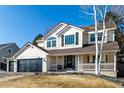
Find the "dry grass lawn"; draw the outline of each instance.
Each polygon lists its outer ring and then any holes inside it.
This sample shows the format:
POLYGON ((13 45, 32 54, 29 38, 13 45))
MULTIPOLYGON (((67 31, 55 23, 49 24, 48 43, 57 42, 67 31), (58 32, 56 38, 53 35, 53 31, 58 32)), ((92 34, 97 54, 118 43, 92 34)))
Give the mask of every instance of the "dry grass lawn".
POLYGON ((0 87, 8 87, 8 88, 12 87, 17 88, 109 88, 118 87, 120 86, 116 84, 106 80, 93 76, 89 75, 30 75, 32 76, 27 76, 19 78, 6 81, 1 81, 0 83, 0 87))

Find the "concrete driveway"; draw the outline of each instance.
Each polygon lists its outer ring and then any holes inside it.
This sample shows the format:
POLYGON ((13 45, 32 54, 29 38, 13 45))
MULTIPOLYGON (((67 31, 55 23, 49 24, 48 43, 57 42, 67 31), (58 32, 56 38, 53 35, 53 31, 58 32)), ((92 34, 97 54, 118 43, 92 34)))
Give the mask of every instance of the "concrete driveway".
POLYGON ((30 75, 35 73, 18 73, 10 72, 0 71, 0 81, 11 80, 9 79, 14 79, 26 76, 26 75, 30 75))

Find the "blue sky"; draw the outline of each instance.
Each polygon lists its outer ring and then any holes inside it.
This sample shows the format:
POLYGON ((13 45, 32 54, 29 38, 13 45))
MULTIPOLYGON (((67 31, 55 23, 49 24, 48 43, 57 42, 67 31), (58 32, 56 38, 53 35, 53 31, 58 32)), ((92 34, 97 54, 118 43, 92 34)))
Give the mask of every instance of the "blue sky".
POLYGON ((0 6, 0 44, 3 43, 13 42, 17 43, 18 46, 21 47, 27 42, 32 42, 32 41, 37 34, 42 33, 40 34, 45 34, 51 27, 56 25, 57 24, 61 22, 63 22, 75 25, 76 26, 84 26, 88 25, 93 24, 93 21, 91 17, 86 15, 83 15, 82 10, 81 12, 80 6, 45 6, 41 5, 43 6, 0 6))

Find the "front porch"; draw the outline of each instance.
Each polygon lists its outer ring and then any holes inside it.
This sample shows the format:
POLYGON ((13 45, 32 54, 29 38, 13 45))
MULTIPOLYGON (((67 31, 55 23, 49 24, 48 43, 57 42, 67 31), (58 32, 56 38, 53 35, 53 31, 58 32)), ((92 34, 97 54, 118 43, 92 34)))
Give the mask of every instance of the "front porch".
MULTIPOLYGON (((78 54, 73 55, 75 54, 71 55, 64 55, 52 56, 48 56, 47 61, 48 59, 48 71, 71 71, 86 72, 94 72, 95 70, 95 54, 93 53, 91 54, 80 54, 76 55, 78 54)), ((114 52, 106 52, 108 53, 103 53, 103 56, 101 66, 101 71, 109 71, 116 72, 116 53, 114 52)))

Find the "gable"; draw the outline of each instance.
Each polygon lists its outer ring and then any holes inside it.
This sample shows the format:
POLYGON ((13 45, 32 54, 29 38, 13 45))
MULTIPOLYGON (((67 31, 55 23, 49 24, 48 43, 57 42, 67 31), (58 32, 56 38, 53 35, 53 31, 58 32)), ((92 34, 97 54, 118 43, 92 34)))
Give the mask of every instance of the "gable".
POLYGON ((63 30, 62 30, 58 33, 56 34, 59 36, 65 33, 72 33, 75 32, 73 33, 78 32, 80 31, 82 34, 82 30, 83 32, 84 30, 74 26, 70 25, 69 25, 63 30), (70 31, 72 32, 67 32, 70 31))
POLYGON ((47 39, 47 38, 52 36, 52 37, 56 36, 57 33, 64 29, 67 25, 68 24, 62 23, 61 23, 55 27, 48 32, 43 38, 44 40, 47 39))
POLYGON ((13 57, 17 59, 26 59, 39 58, 45 58, 46 56, 47 54, 48 56, 48 52, 43 49, 41 49, 29 43, 27 43, 21 50, 16 53, 13 57))

